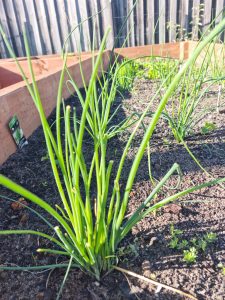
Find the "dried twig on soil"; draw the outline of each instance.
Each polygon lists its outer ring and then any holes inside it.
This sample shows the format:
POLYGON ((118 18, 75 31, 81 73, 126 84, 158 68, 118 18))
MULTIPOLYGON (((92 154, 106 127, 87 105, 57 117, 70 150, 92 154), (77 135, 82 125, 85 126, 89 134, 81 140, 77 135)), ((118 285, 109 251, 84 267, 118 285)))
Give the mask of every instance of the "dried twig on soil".
POLYGON ((115 266, 113 268, 116 270, 121 271, 119 272, 125 273, 132 276, 140 279, 141 280, 145 281, 149 283, 157 286, 158 287, 164 288, 168 290, 172 291, 181 295, 187 297, 191 299, 197 300, 198 299, 190 294, 186 293, 182 291, 172 287, 155 281, 155 280, 150 279, 144 276, 140 275, 128 270, 115 266))

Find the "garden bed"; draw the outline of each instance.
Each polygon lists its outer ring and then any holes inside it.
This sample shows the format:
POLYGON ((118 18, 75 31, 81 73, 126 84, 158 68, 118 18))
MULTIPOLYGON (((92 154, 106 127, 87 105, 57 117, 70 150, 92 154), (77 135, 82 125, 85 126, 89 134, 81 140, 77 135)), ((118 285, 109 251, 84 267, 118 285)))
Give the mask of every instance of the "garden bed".
MULTIPOLYGON (((9 120, 16 114, 26 137, 29 137, 40 124, 40 120, 37 112, 32 100, 22 79, 21 75, 15 62, 11 59, 0 59, 0 139, 2 142, 0 156, 0 164, 2 164, 10 155, 16 151, 16 147, 9 130, 8 125, 9 120)), ((43 105, 48 116, 55 107, 56 101, 57 89, 61 68, 62 70, 62 59, 57 55, 41 56, 33 57, 32 60, 34 71, 43 101, 43 105)), ((135 58, 142 56, 151 55, 181 59, 187 59, 192 52, 196 45, 196 42, 180 42, 172 43, 117 49, 114 52, 122 57, 135 58)), ((71 73, 74 77, 79 87, 83 87, 79 69, 79 60, 78 55, 71 55, 68 58, 68 66, 71 73)), ((91 72, 91 53, 85 52, 81 54, 82 64, 85 78, 88 83, 91 72)), ((30 78, 29 68, 25 58, 20 58, 19 61, 24 70, 27 77, 30 78)), ((104 69, 106 69, 110 53, 108 50, 104 55, 104 69)), ((67 98, 72 94, 65 88, 62 95, 67 98)))
MULTIPOLYGON (((225 261, 225 224, 224 220, 225 198, 225 190, 219 186, 214 186, 200 191, 185 197, 183 200, 192 200, 201 202, 189 203, 180 201, 175 204, 168 205, 154 215, 150 215, 133 228, 132 232, 120 246, 120 266, 146 276, 149 276, 158 281, 190 293, 199 299, 222 300, 225 293, 224 278, 217 264, 225 261), (206 251, 200 253, 195 263, 189 265, 183 261, 182 252, 170 248, 169 243, 171 236, 169 227, 173 224, 176 229, 182 230, 184 238, 188 240, 194 237, 200 237, 209 232, 217 233, 217 239, 206 251)), ((184 299, 164 289, 156 293, 152 286, 130 277, 126 277, 116 270, 104 276, 101 281, 97 282, 79 270, 72 270, 69 275, 63 293, 62 299, 184 299)), ((33 191, 51 204, 60 202, 47 153, 42 129, 38 128, 29 139, 29 144, 11 156, 0 168, 0 172, 33 191)), ((183 171, 183 180, 179 189, 184 189, 194 184, 200 184, 210 179, 196 165, 182 145, 177 144, 168 128, 165 120, 161 119, 154 133, 151 143, 151 159, 153 168, 153 176, 158 179, 162 177, 175 161, 180 163, 183 171)), ((0 271, 0 294, 2 300, 15 299, 55 299, 65 273, 64 269, 55 271, 25 272, 0 271)), ((216 129, 206 135, 200 134, 200 130, 204 123, 200 123, 191 137, 187 141, 190 148, 210 174, 216 177, 225 177, 225 140, 224 114, 214 113, 207 114, 204 120, 215 123, 216 129)), ((30 265, 45 265, 62 261, 61 257, 35 253, 40 243, 43 248, 44 242, 34 236, 16 236, 0 237, 0 264, 25 266, 30 265)), ((39 218, 25 209, 15 206, 0 197, 0 229, 37 229, 44 232, 49 232, 45 224, 40 222, 39 218)), ((122 102, 122 106, 116 121, 117 122, 134 112, 143 112, 148 99, 155 93, 156 83, 149 80, 138 79, 135 84, 132 92, 123 96, 117 95, 115 107, 122 102)), ((130 194, 129 213, 148 196, 152 188, 147 169, 147 157, 145 156, 138 171, 136 183, 130 194)), ((117 162, 129 132, 125 132, 111 141, 108 149, 116 149, 108 154, 117 162)), ((132 161, 143 133, 141 129, 129 153, 127 168, 132 161)), ((207 105, 215 105, 216 97, 215 93, 208 93, 206 97, 207 105)), ((15 199, 19 197, 1 187, 0 194, 15 199)), ((157 198, 174 193, 174 190, 164 188, 157 198)), ((173 176, 167 185, 175 187, 178 180, 177 176, 173 176)), ((87 156, 91 148, 87 138, 85 142, 85 152, 87 156)), ((69 100, 70 105, 75 105, 79 101, 75 98, 69 100)), ((49 118, 50 124, 54 123, 55 118, 54 113, 49 118)), ((125 182, 126 175, 124 172, 123 177, 125 182)), ((27 204, 36 209, 35 205, 27 204)))
MULTIPOLYGON (((0 140, 2 141, 0 155, 0 165, 13 153, 16 151, 16 146, 10 132, 8 124, 11 118, 15 115, 19 118, 18 119, 26 137, 29 137, 37 127, 41 124, 39 116, 35 106, 27 89, 26 84, 22 79, 20 72, 15 62, 11 59, 4 59, 0 61, 0 140)), ((58 55, 49 55, 51 56, 33 57, 32 60, 33 67, 40 93, 43 100, 43 106, 48 117, 55 107, 59 81, 63 63, 62 58, 58 55)), ((77 55, 69 55, 67 62, 68 68, 71 74, 75 79, 79 88, 83 87, 82 77, 80 73, 80 67, 79 60, 81 62, 85 80, 87 84, 91 75, 90 69, 92 62, 92 55, 89 53, 83 53, 80 57, 77 55)), ((26 58, 20 58, 19 61, 28 79, 30 79, 30 74, 26 58)), ((102 69, 106 70, 109 60, 109 52, 105 51, 103 58, 103 62, 102 69)), ((65 85, 63 91, 63 97, 67 98, 71 95, 71 91, 65 85)))

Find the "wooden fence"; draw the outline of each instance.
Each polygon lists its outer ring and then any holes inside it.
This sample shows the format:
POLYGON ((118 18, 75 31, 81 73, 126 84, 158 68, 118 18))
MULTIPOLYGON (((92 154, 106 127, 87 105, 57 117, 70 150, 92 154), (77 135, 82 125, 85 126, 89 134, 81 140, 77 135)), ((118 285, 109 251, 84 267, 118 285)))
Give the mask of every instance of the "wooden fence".
MULTIPOLYGON (((206 30, 211 22, 217 15, 216 24, 223 17, 220 13, 224 8, 225 4, 225 0, 153 0, 138 0, 136 6, 134 7, 136 0, 24 0, 0 0, 0 22, 17 56, 25 56, 25 49, 23 39, 23 28, 25 28, 27 34, 32 55, 40 55, 45 54, 60 53, 63 44, 71 29, 83 20, 88 20, 82 23, 67 40, 67 46, 69 51, 73 52, 90 50, 94 35, 94 45, 97 50, 105 30, 109 25, 112 29, 108 39, 108 49, 115 43, 117 48, 123 45, 130 46, 169 42, 177 40, 194 39, 198 39, 200 34, 206 30)), ((9 55, 1 37, 0 38, 0 58, 8 57, 9 55)))

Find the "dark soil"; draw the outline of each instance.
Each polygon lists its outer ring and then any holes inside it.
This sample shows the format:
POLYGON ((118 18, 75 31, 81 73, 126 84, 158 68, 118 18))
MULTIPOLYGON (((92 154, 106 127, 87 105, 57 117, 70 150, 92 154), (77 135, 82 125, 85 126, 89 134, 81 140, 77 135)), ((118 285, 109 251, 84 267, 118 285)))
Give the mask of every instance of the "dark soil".
MULTIPOLYGON (((191 194, 170 205, 166 206, 155 214, 147 217, 136 226, 125 240, 119 251, 120 258, 119 266, 154 279, 157 281, 189 293, 200 299, 220 300, 225 299, 225 291, 224 276, 218 266, 219 261, 225 264, 225 191, 221 186, 214 186, 191 194), (168 245, 170 238, 170 227, 173 223, 175 228, 183 230, 183 237, 189 240, 193 237, 202 237, 205 233, 212 232, 216 233, 218 238, 205 252, 200 252, 196 263, 189 265, 183 261, 182 251, 170 249, 168 245)), ((121 273, 114 271, 103 277, 100 283, 85 274, 75 269, 70 272, 61 299, 185 299, 165 289, 156 292, 155 287, 134 278, 125 276, 121 273)), ((0 172, 45 199, 50 203, 60 202, 49 162, 46 158, 46 149, 42 129, 38 128, 29 139, 29 145, 18 151, 7 160, 0 168, 0 172)), ((183 147, 175 142, 167 125, 164 120, 160 120, 152 139, 151 146, 151 157, 153 176, 157 179, 161 178, 175 161, 180 164, 183 172, 183 178, 179 190, 211 180, 209 176, 202 172, 183 147)), ((56 269, 52 271, 23 272, 7 271, 0 271, 0 300, 30 299, 43 300, 55 299, 65 273, 65 269, 56 269)), ((195 129, 192 136, 188 138, 187 144, 198 159, 211 175, 216 178, 225 176, 225 139, 224 114, 213 113, 207 114, 204 119, 195 129), (216 129, 209 134, 205 135, 200 135, 200 128, 207 121, 216 123, 216 129)), ((47 242, 30 235, 22 236, 0 236, 0 264, 11 266, 45 265, 56 263, 60 258, 50 255, 37 254, 36 250, 40 244, 43 248, 47 242)), ((3 198, 3 196, 19 200, 18 196, 0 186, 0 229, 33 229, 48 232, 47 226, 34 214, 24 208, 12 207, 11 202, 3 198)), ((140 80, 136 84, 132 94, 125 95, 124 100, 118 95, 115 105, 123 101, 123 106, 117 121, 133 112, 142 112, 155 90, 156 84, 149 81, 140 80)), ((152 189, 152 185, 148 175, 147 160, 147 155, 141 163, 134 189, 130 194, 129 214, 145 199, 152 189)), ((127 132, 111 141, 109 154, 116 159, 119 155, 129 132, 127 132), (116 146, 117 152, 111 152, 116 146)), ((175 174, 157 198, 161 199, 166 195, 170 195, 178 191, 170 188, 176 186, 178 179, 175 174)), ((144 130, 140 130, 138 137, 134 142, 129 154, 128 167, 131 163, 144 130)), ((216 95, 212 93, 207 95, 202 107, 215 105, 216 95)), ((54 113, 49 119, 50 124, 54 122, 54 113)), ((36 206, 28 203, 29 207, 39 210, 36 206)), ((73 106, 76 99, 69 100, 73 106)), ((89 145, 85 144, 88 153, 89 145)), ((150 118, 145 118, 147 124, 150 118)))

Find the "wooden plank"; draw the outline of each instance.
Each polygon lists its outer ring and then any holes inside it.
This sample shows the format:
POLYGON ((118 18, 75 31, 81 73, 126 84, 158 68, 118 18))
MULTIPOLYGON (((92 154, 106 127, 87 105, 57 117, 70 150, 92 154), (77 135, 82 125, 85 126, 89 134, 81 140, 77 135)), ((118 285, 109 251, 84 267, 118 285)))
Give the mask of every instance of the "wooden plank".
POLYGON ((32 52, 33 52, 32 55, 39 55, 43 54, 42 46, 40 36, 38 24, 36 14, 34 5, 33 0, 24 0, 23 3, 24 3, 24 7, 26 19, 26 26, 27 30, 29 33, 32 52), (28 21, 29 19, 29 23, 28 21))
POLYGON ((62 47, 67 39, 66 46, 67 51, 72 52, 71 42, 69 38, 68 39, 69 32, 69 28, 67 16, 66 7, 64 1, 65 0, 55 0, 55 3, 57 7, 58 15, 59 16, 57 22, 58 20, 58 25, 61 35, 61 37, 62 47))
MULTIPOLYGON (((8 21, 6 15, 5 9, 2 1, 0 1, 0 19, 2 27, 11 46, 13 47, 12 41, 11 40, 11 36, 8 24, 8 21)), ((8 50, 6 50, 7 56, 9 55, 8 52, 8 50)))
POLYGON ((96 1, 89 1, 88 4, 89 4, 90 12, 91 19, 90 20, 92 24, 92 36, 90 36, 92 44, 92 47, 94 47, 94 49, 98 49, 100 45, 101 37, 100 19, 100 7, 98 7, 98 2, 96 1), (93 33, 94 35, 94 42, 93 39, 93 33))
POLYGON ((48 27, 48 23, 45 6, 44 2, 36 0, 35 2, 37 15, 38 24, 40 29, 40 33, 41 37, 43 40, 42 44, 43 48, 43 53, 46 54, 52 54, 53 52, 51 41, 50 32, 48 27))
POLYGON ((19 0, 14 0, 14 6, 15 12, 17 16, 18 24, 18 28, 22 36, 26 28, 26 33, 30 49, 30 51, 32 55, 36 54, 36 45, 33 49, 33 46, 31 38, 30 33, 26 25, 26 24, 30 22, 27 22, 27 19, 23 3, 19 0))
POLYGON ((48 11, 49 21, 49 26, 50 26, 49 30, 51 37, 53 49, 54 53, 60 53, 61 51, 63 42, 61 40, 59 29, 58 21, 57 20, 56 9, 55 5, 54 0, 47 0, 46 3, 48 11))
POLYGON ((25 51, 23 43, 21 39, 21 35, 18 26, 15 11, 14 6, 12 0, 8 0, 5 2, 7 21, 8 19, 8 23, 11 29, 11 34, 13 37, 14 42, 16 47, 15 51, 18 56, 25 56, 25 51))
MULTIPOLYGON (((78 20, 77 18, 75 1, 73 0, 67 0, 66 2, 68 6, 68 20, 70 27, 69 31, 73 30, 78 24, 78 20)), ((76 28, 73 32, 71 36, 71 40, 73 48, 74 51, 76 52, 80 51, 80 35, 79 28, 76 28)))
MULTIPOLYGON (((141 46, 123 48, 115 49, 115 53, 122 56, 122 57, 129 58, 137 58, 143 56, 150 55, 150 54, 162 57, 167 57, 179 59, 180 57, 180 43, 176 43, 171 43, 153 45, 141 46)), ((184 44, 184 50, 185 50, 185 46, 186 42, 184 44)), ((186 55, 185 51, 184 53, 186 55)))
MULTIPOLYGON (((216 18, 215 23, 217 24, 222 20, 223 14, 221 13, 224 9, 225 3, 224 3, 225 1, 223 0, 217 0, 216 5, 216 18)), ((224 33, 223 33, 219 35, 218 39, 221 40, 221 38, 224 42, 224 33)))
POLYGON ((135 38, 134 21, 134 15, 133 0, 127 0, 127 7, 128 15, 130 12, 130 15, 128 19, 127 26, 127 34, 129 35, 128 42, 128 46, 135 46, 135 38))
MULTIPOLYGON (((0 57, 2 58, 6 58, 8 57, 8 53, 6 49, 5 44, 1 35, 0 33, 0 57)), ((3 4, 4 3, 0 2, 0 18, 1 26, 2 24, 4 31, 5 29, 3 22, 4 22, 3 15, 3 11, 4 13, 3 8, 4 10, 3 5, 3 4)), ((8 34, 7 36, 9 36, 8 34)))
POLYGON ((165 31, 166 25, 166 1, 164 0, 159 0, 159 43, 165 43, 165 35, 166 29, 165 31))
POLYGON ((127 16, 127 1, 125 0, 116 0, 112 2, 113 22, 114 28, 114 32, 116 40, 115 39, 116 44, 115 47, 122 47, 124 44, 125 42, 127 45, 127 37, 128 39, 127 32, 127 22, 125 25, 125 21, 127 16))
POLYGON ((148 0, 146 4, 146 11, 147 15, 146 20, 146 43, 149 44, 153 44, 155 40, 155 27, 154 22, 155 24, 154 6, 154 0, 148 0))
POLYGON ((86 1, 78 1, 76 2, 77 8, 77 15, 79 9, 80 19, 79 21, 83 23, 82 24, 80 28, 80 33, 82 36, 83 47, 82 49, 83 51, 87 51, 90 50, 90 32, 89 28, 88 19, 87 6, 86 1))
POLYGON ((177 0, 173 0, 169 1, 170 5, 169 10, 169 42, 177 41, 176 40, 177 34, 177 30, 176 25, 177 27, 177 0))
MULTIPOLYGON (((123 46, 127 45, 127 41, 128 37, 126 23, 124 23, 127 16, 127 2, 126 0, 122 0, 120 7, 121 26, 123 26, 121 30, 121 39, 122 43, 121 46, 123 46), (126 40, 126 44, 125 42, 126 40)), ((119 3, 121 2, 119 1, 118 1, 119 3)))
POLYGON ((188 29, 188 17, 189 1, 187 0, 181 0, 180 5, 181 3, 180 10, 180 23, 179 21, 180 29, 180 33, 179 35, 181 40, 187 39, 188 29))
POLYGON ((112 47, 114 43, 114 37, 113 22, 112 13, 111 0, 100 0, 101 5, 101 9, 104 9, 101 14, 102 20, 103 31, 105 32, 105 31, 109 26, 111 29, 109 33, 106 45, 107 49, 113 48, 112 47))
POLYGON ((210 23, 211 23, 212 7, 212 0, 205 0, 204 3, 204 9, 203 26, 203 32, 206 32, 209 27, 210 23))
POLYGON ((200 0, 193 0, 192 15, 192 19, 191 24, 192 22, 192 40, 197 40, 198 38, 199 28, 199 24, 201 20, 200 19, 200 0))
POLYGON ((136 10, 136 17, 137 21, 136 26, 136 37, 137 45, 144 45, 145 43, 145 38, 144 21, 144 5, 143 0, 139 0, 137 3, 136 10))
POLYGON ((4 42, 0 33, 0 58, 7 58, 8 54, 7 56, 7 52, 5 48, 4 42))
POLYGON ((221 12, 223 11, 225 3, 224 4, 224 0, 217 0, 216 3, 216 24, 217 24, 221 21, 222 17, 223 16, 221 12))

